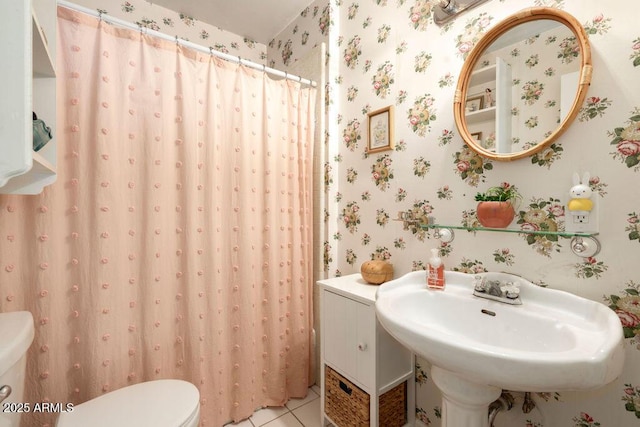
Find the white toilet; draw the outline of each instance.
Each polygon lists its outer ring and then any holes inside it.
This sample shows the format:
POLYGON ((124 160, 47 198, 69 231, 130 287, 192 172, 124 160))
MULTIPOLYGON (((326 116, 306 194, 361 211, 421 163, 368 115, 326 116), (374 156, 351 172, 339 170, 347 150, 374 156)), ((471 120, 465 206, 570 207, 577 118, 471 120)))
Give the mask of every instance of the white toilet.
POLYGON ((145 382, 125 387, 103 395, 74 407, 72 412, 65 412, 60 414, 56 426, 62 427, 196 427, 199 422, 199 391, 193 384, 181 380, 166 379, 145 382))
MULTIPOLYGON (((74 407, 72 411, 61 413, 57 422, 58 427, 197 427, 199 420, 199 391, 193 384, 181 380, 167 379, 141 383, 116 390, 74 407)), ((18 427, 20 423, 20 405, 25 404, 24 393, 26 366, 26 353, 34 338, 34 326, 32 313, 24 311, 0 313, 0 399, 1 405, 16 405, 10 412, 0 411, 0 427, 18 427)))
POLYGON ((19 406, 25 403, 24 396, 26 365, 26 353, 33 340, 35 332, 32 313, 24 311, 0 313, 0 403, 0 408, 5 408, 9 411, 0 411, 0 427, 18 427, 20 423, 20 412, 27 409, 19 406), (9 408, 5 405, 14 405, 9 408))

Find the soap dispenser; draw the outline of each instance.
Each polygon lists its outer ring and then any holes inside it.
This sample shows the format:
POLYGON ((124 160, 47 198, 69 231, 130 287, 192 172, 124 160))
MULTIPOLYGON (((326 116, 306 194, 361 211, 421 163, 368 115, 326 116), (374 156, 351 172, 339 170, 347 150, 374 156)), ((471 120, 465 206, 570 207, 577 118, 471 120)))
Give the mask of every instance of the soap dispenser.
POLYGON ((439 252, 437 248, 433 248, 431 251, 432 255, 429 261, 427 272, 427 284, 428 288, 433 289, 437 289, 441 290, 445 288, 444 271, 444 265, 441 258, 439 256, 439 252))

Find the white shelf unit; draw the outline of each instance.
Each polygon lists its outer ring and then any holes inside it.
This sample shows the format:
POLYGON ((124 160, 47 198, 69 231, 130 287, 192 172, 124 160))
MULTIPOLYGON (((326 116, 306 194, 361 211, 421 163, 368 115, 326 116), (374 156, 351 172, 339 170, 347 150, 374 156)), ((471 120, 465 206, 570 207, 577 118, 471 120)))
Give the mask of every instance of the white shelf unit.
POLYGON ((0 5, 0 19, 5 21, 0 25, 0 38, 7 41, 5 45, 6 50, 5 61, 13 66, 0 68, 0 81, 5 82, 6 94, 0 102, 0 194, 40 194, 45 186, 52 184, 56 178, 57 153, 56 140, 56 85, 55 60, 56 28, 56 0, 21 0, 19 1, 3 1, 0 5), (54 137, 38 152, 33 151, 32 112, 34 112, 51 127, 54 137))
POLYGON ((415 422, 415 386, 414 355, 387 333, 377 320, 375 309, 375 298, 377 286, 366 283, 358 273, 346 276, 318 281, 320 289, 321 355, 321 403, 324 426, 329 422, 341 427, 325 413, 325 366, 329 367, 368 394, 370 398, 369 413, 371 426, 378 426, 379 414, 378 404, 380 396, 406 381, 406 425, 413 426, 415 422))
POLYGON ((476 86, 485 85, 489 82, 493 87, 496 79, 496 63, 479 69, 472 72, 470 83, 470 87, 476 86))
POLYGON ((488 121, 496 121, 496 108, 494 105, 493 107, 483 108, 483 109, 466 113, 467 125, 471 125, 488 121))
POLYGON ((472 72, 467 97, 473 96, 484 95, 486 87, 491 89, 495 102, 495 106, 486 106, 482 109, 466 113, 465 118, 471 133, 482 132, 485 139, 491 132, 495 133, 496 152, 509 154, 512 150, 512 118, 511 114, 512 104, 512 89, 511 67, 502 58, 496 57, 496 63, 472 72))

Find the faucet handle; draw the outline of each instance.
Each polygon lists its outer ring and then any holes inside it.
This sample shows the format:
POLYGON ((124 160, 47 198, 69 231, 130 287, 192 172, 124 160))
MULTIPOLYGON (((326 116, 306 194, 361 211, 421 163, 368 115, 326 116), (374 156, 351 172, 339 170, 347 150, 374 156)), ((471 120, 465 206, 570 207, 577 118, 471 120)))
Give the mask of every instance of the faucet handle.
POLYGON ((473 281, 474 289, 475 291, 482 292, 486 291, 486 285, 481 275, 475 275, 474 278, 474 283, 473 281))
POLYGON ((518 298, 520 292, 519 285, 513 282, 508 282, 503 286, 502 285, 501 290, 503 294, 504 295, 510 299, 514 299, 518 298))

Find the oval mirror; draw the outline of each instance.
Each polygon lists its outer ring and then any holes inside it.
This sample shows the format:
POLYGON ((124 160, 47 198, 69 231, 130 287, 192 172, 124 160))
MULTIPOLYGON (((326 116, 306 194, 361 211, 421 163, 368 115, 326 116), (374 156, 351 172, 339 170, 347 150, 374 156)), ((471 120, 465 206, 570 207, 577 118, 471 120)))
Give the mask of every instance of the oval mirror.
POLYGON ((494 160, 509 161, 532 155, 551 145, 568 127, 575 118, 586 96, 592 73, 591 54, 587 36, 581 24, 571 15, 558 9, 540 7, 526 9, 507 18, 486 33, 470 53, 464 64, 459 78, 454 101, 454 115, 457 127, 465 143, 480 155, 494 160))

